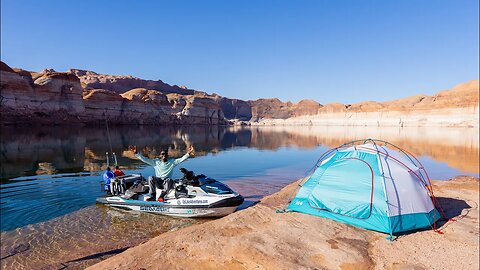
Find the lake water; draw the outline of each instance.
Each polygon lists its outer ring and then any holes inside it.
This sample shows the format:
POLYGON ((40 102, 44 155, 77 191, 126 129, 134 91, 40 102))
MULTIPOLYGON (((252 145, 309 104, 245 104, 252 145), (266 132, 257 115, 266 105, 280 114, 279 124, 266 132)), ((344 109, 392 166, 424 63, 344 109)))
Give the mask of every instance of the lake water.
MULTIPOLYGON (((95 205, 95 198, 102 195, 100 187, 101 175, 106 166, 106 152, 116 152, 120 166, 126 173, 139 172, 146 176, 153 174, 153 169, 134 158, 126 149, 130 145, 136 145, 145 155, 156 156, 165 148, 169 148, 171 156, 182 156, 189 145, 194 145, 197 155, 179 166, 223 181, 247 198, 243 208, 276 191, 306 174, 324 151, 355 139, 374 138, 388 141, 416 155, 424 165, 432 179, 446 180, 459 175, 479 176, 479 134, 477 128, 389 128, 367 127, 272 127, 232 128, 199 126, 181 127, 111 127, 108 135, 104 127, 1 128, 1 170, 0 175, 1 247, 2 269, 40 268, 45 269, 81 269, 159 234, 206 221, 207 220, 171 218, 150 214, 128 212, 95 205)), ((177 169, 173 177, 181 175, 177 169)))

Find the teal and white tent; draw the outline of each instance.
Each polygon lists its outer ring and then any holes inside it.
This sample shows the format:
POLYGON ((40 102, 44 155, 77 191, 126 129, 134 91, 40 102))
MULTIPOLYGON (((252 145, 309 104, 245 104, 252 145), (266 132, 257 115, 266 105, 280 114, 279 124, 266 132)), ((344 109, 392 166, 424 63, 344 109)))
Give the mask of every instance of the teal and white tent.
POLYGON ((402 232, 430 227, 441 217, 436 208, 430 181, 427 173, 421 164, 414 156, 399 148, 386 142, 369 139, 349 143, 333 149, 325 153, 319 160, 312 174, 306 177, 297 194, 290 203, 288 207, 289 211, 300 212, 331 219, 371 230, 387 233, 391 235, 402 232))

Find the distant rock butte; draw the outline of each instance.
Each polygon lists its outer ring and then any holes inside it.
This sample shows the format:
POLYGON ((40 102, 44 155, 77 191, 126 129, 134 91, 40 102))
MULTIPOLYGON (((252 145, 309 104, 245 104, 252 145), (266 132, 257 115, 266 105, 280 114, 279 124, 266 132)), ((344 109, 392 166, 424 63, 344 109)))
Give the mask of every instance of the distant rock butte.
POLYGON ((479 126, 479 80, 473 80, 457 85, 453 89, 442 91, 432 96, 419 95, 382 103, 373 101, 368 101, 350 105, 335 103, 320 105, 316 113, 309 115, 305 112, 285 117, 285 111, 292 110, 296 106, 290 106, 277 100, 259 100, 251 102, 252 107, 260 108, 252 117, 255 121, 251 124, 260 125, 328 125, 351 126, 464 126, 479 126))
POLYGON ((83 86, 88 89, 96 89, 100 88, 112 91, 118 93, 123 93, 135 88, 142 88, 159 91, 165 93, 176 93, 186 95, 191 95, 204 92, 189 89, 185 86, 169 85, 160 80, 156 81, 150 80, 145 80, 131 76, 126 76, 110 75, 100 74, 90 71, 75 69, 70 69, 68 72, 75 74, 80 80, 83 86))
POLYGON ((382 103, 373 101, 368 101, 350 105, 346 105, 339 103, 332 103, 323 105, 311 100, 303 100, 296 104, 288 102, 282 102, 277 99, 261 99, 248 102, 252 106, 253 114, 253 119, 286 119, 294 117, 309 115, 315 115, 320 116, 325 114, 338 113, 386 112, 397 111, 412 112, 418 110, 449 109, 471 107, 478 108, 479 100, 479 80, 474 80, 458 85, 452 89, 443 91, 433 96, 419 95, 382 103))
POLYGON ((161 81, 145 80, 131 76, 107 75, 85 70, 71 69, 66 72, 57 72, 52 69, 45 69, 40 72, 33 72, 11 67, 0 61, 1 79, 1 102, 2 124, 92 124, 104 122, 106 116, 109 121, 118 124, 202 124, 283 125, 364 125, 387 126, 478 126, 479 80, 474 80, 459 85, 450 90, 444 90, 432 96, 418 95, 388 102, 368 101, 350 105, 334 103, 324 105, 312 100, 303 100, 297 103, 283 102, 276 98, 252 100, 247 101, 227 98, 181 86, 167 84, 161 81))

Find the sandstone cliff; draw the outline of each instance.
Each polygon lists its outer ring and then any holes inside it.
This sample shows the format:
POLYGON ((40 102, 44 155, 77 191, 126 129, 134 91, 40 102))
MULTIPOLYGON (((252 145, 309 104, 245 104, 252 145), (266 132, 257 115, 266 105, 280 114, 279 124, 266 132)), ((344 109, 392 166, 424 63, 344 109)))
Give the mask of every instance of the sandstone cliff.
POLYGON ((176 93, 184 95, 193 95, 197 93, 204 93, 202 92, 190 89, 184 86, 171 85, 167 84, 160 80, 156 81, 150 80, 145 80, 131 76, 121 76, 100 74, 90 71, 75 69, 70 69, 68 72, 75 74, 80 80, 86 89, 97 89, 99 88, 109 90, 120 94, 135 88, 144 88, 159 91, 165 93, 176 93))
POLYGON ((431 96, 419 95, 382 103, 370 101, 349 105, 334 103, 323 105, 317 105, 311 102, 308 103, 309 109, 304 105, 300 105, 303 101, 297 104, 284 103, 274 99, 268 100, 258 100, 250 102, 253 114, 251 123, 257 125, 317 125, 356 126, 473 126, 479 126, 479 80, 473 80, 466 83, 460 84, 450 90, 446 90, 431 96), (303 108, 300 112, 298 108, 303 108))
POLYGON ((118 124, 224 124, 225 122, 219 103, 213 98, 205 93, 167 85, 160 81, 146 81, 131 77, 99 75, 97 79, 91 75, 96 73, 71 70, 64 72, 56 72, 52 70, 45 70, 38 73, 12 68, 1 62, 1 82, 0 87, 2 124, 89 124, 104 123, 106 117, 110 123, 118 124), (151 88, 139 88, 140 84, 151 88), (83 74, 80 78, 76 74, 83 74), (98 85, 100 88, 91 88, 98 85), (175 93, 166 95, 165 93, 175 93))
POLYGON ((14 70, 3 63, 1 65, 1 77, 0 86, 1 102, 2 124, 19 122, 54 123, 75 121, 73 122, 79 122, 85 111, 85 107, 82 98, 82 93, 83 89, 78 78, 74 75, 70 73, 47 72, 43 73, 32 73, 22 70, 14 70))
POLYGON ((260 99, 253 101, 248 102, 252 109, 252 121, 258 121, 262 119, 286 119, 301 116, 308 115, 308 116, 317 114, 320 108, 324 107, 317 102, 312 100, 303 100, 297 103, 287 102, 283 102, 276 98, 272 99, 260 99))
POLYGON ((12 68, 1 62, 1 102, 2 124, 73 124, 93 124, 105 121, 105 115, 112 123, 123 124, 205 124, 290 125, 385 126, 479 126, 479 81, 476 80, 461 84, 450 90, 446 90, 432 96, 418 95, 388 102, 381 102, 370 101, 349 105, 334 103, 324 105, 312 100, 303 100, 297 103, 283 102, 276 98, 245 101, 223 97, 175 85, 171 86, 161 81, 144 80, 130 76, 119 76, 100 74, 90 71, 72 69, 66 72, 56 72, 52 70, 44 70, 38 73, 12 68))
POLYGON ((243 121, 250 121, 252 117, 252 110, 251 106, 248 102, 241 100, 224 98, 222 97, 219 101, 223 112, 226 118, 231 119, 237 119, 243 121))

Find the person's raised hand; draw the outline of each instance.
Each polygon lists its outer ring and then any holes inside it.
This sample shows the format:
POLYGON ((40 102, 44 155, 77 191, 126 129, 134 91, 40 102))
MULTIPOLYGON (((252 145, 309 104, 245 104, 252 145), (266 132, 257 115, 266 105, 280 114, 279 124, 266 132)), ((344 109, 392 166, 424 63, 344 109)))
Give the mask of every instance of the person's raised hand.
POLYGON ((130 146, 127 148, 135 154, 137 154, 137 150, 136 146, 130 146))
POLYGON ((190 155, 194 155, 194 151, 195 151, 193 146, 191 145, 188 149, 188 154, 190 155))

